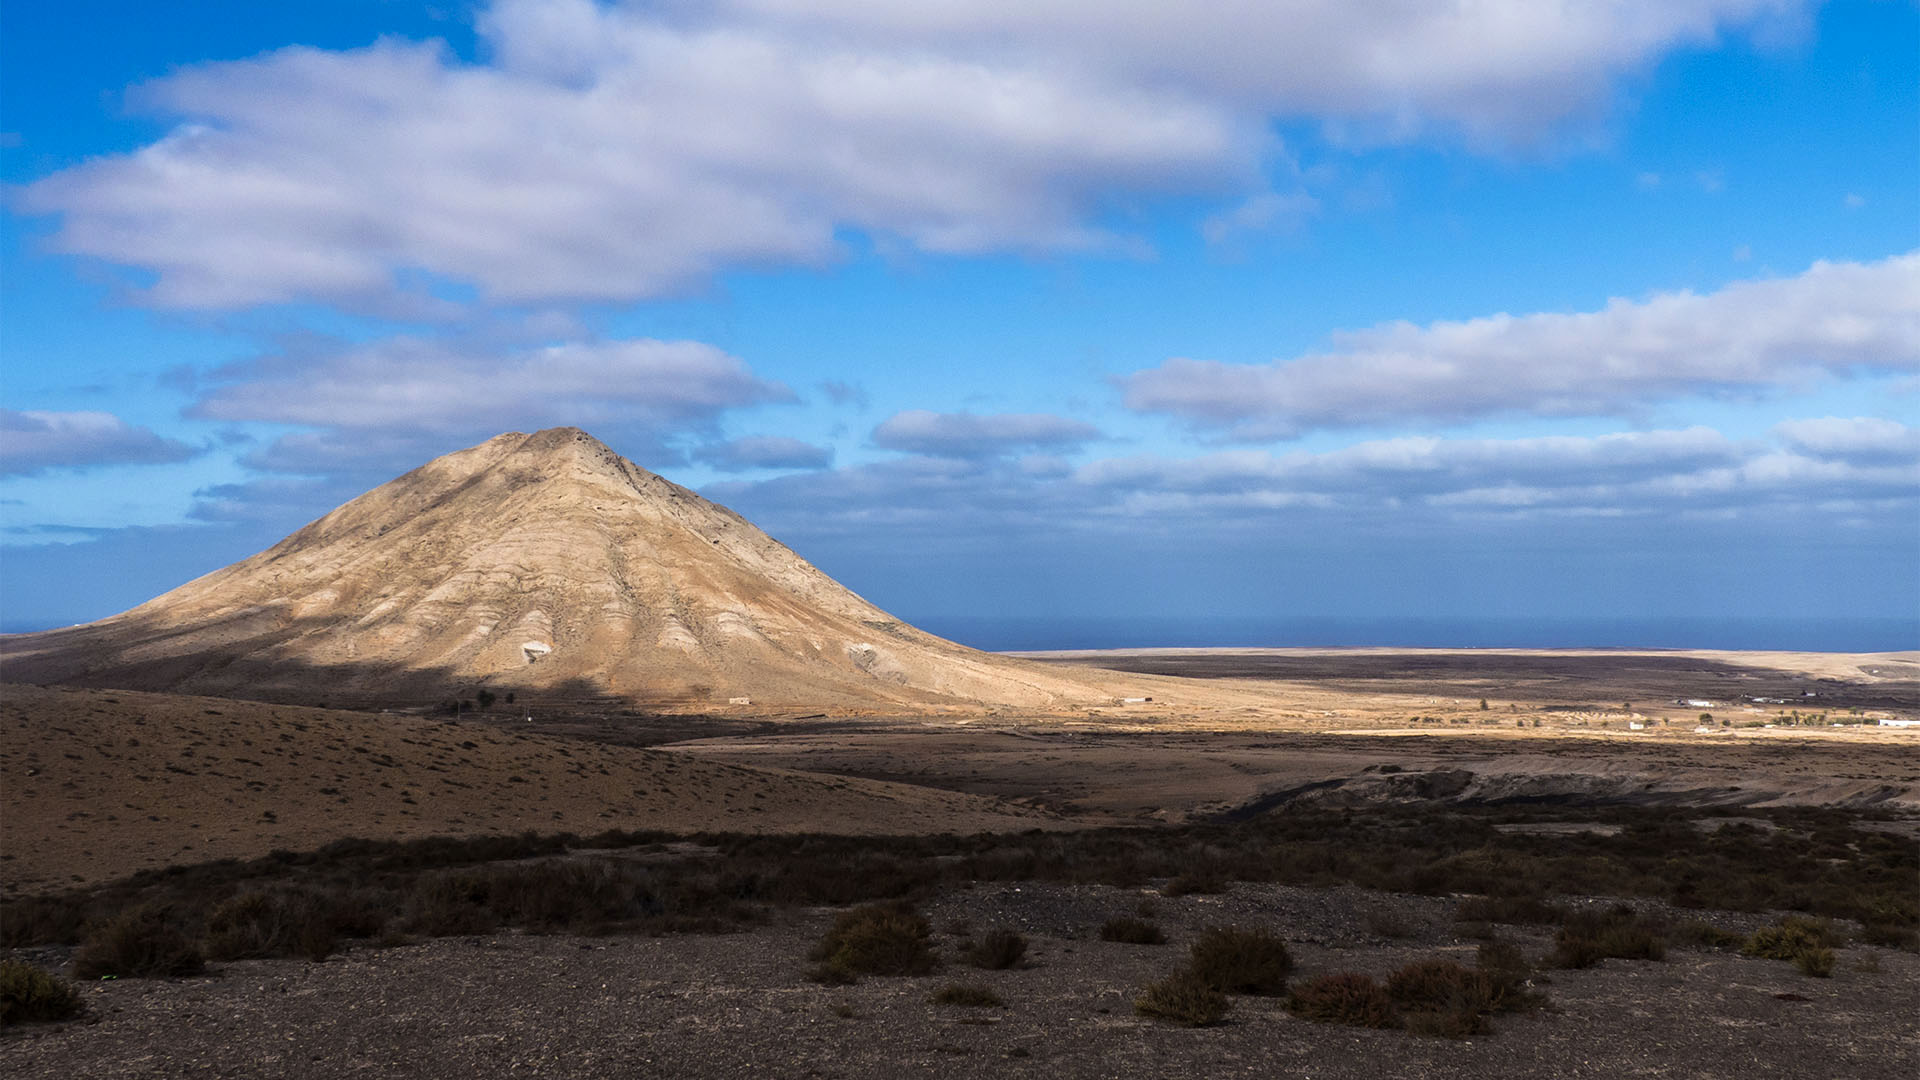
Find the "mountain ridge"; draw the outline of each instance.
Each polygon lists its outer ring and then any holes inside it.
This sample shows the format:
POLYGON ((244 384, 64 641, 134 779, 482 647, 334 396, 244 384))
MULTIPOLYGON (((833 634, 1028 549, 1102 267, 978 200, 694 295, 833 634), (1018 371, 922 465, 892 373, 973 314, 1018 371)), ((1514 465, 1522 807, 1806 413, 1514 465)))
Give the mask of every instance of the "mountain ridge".
POLYGON ((851 591, 731 510, 633 464, 584 431, 569 427, 503 435, 439 457, 332 510, 260 553, 198 578, 119 615, 76 627, 0 639, 0 677, 23 681, 284 699, 411 700, 477 688, 613 697, 658 708, 799 707, 842 711, 900 706, 1055 706, 1111 700, 1100 678, 978 652, 912 628, 851 591))

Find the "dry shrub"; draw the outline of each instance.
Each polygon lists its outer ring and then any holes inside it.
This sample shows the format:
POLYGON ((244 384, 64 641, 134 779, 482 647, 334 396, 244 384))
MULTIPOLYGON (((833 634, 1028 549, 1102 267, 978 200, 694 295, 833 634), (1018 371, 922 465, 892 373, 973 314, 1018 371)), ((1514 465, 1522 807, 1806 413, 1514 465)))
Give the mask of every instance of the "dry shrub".
POLYGON ((1217 894, 1227 891, 1228 883, 1224 877, 1212 872, 1190 872, 1180 874, 1170 879, 1160 892, 1165 897, 1177 897, 1193 894, 1217 894))
POLYGON ((813 977, 823 982, 850 982, 862 974, 887 975, 925 974, 934 970, 937 962, 929 947, 930 928, 926 920, 903 903, 883 903, 860 907, 841 914, 809 956, 820 964, 813 977))
POLYGON ((966 962, 974 967, 992 970, 1008 969, 1018 966, 1023 962, 1028 944, 1023 936, 1005 929, 994 929, 965 949, 963 955, 966 962))
POLYGON ((1741 949, 1742 955, 1779 960, 1793 960, 1799 953, 1818 948, 1829 948, 1840 943, 1839 936, 1827 921, 1799 916, 1789 916, 1776 925, 1760 929, 1747 938, 1741 949))
POLYGON ((1191 947, 1190 972, 1223 992, 1262 995, 1277 995, 1285 992, 1287 978, 1294 965, 1283 940, 1266 930, 1244 930, 1233 928, 1213 928, 1204 931, 1191 947))
POLYGON ((148 904, 129 909, 88 935, 73 959, 76 977, 87 979, 103 977, 167 977, 196 974, 204 969, 204 960, 198 949, 176 924, 171 910, 162 905, 148 904))
POLYGON ((1622 905, 1603 913, 1578 913, 1569 917, 1556 936, 1552 962, 1561 968, 1585 968, 1608 958, 1663 960, 1665 955, 1665 940, 1658 926, 1635 915, 1631 908, 1622 905))
POLYGON ((1218 1022, 1227 1012, 1230 1004, 1226 995, 1191 972, 1185 970, 1147 986, 1135 1003, 1136 1013, 1185 1026, 1205 1026, 1218 1022))
POLYGON ((1567 910, 1532 896, 1497 896, 1471 896, 1459 904, 1455 913, 1455 921, 1466 923, 1551 924, 1559 922, 1567 917, 1567 910))
POLYGON ((235 897, 215 908, 207 917, 205 952, 210 959, 225 960, 290 955, 298 955, 318 962, 335 950, 339 934, 333 914, 320 899, 312 896, 251 891, 235 897))
POLYGON ((1149 920, 1125 916, 1119 916, 1107 920, 1101 927, 1099 932, 1100 940, 1133 944, 1158 945, 1165 944, 1166 938, 1157 924, 1149 920))
POLYGON ((1834 950, 1823 947, 1805 949, 1793 957, 1794 966, 1803 974, 1811 977, 1824 978, 1829 977, 1834 969, 1836 960, 1834 950))
POLYGON ((1302 1018, 1323 1023, 1335 1023, 1372 1028, 1389 1028, 1397 1025, 1398 1019, 1390 996, 1370 976, 1358 973, 1342 973, 1322 976, 1296 987, 1286 998, 1286 1009, 1302 1018))
POLYGON ((0 1026, 31 1022, 49 1022, 65 1020, 80 1015, 85 1009, 84 1001, 76 989, 65 981, 42 969, 22 961, 9 959, 0 962, 0 1026))
POLYGON ((74 944, 80 941, 87 917, 87 905, 65 898, 29 897, 0 903, 0 947, 15 948, 41 944, 74 944))
POLYGON ((929 1000, 935 1004, 974 1007, 1004 1007, 1005 1001, 989 987, 975 983, 951 983, 931 993, 929 1000))

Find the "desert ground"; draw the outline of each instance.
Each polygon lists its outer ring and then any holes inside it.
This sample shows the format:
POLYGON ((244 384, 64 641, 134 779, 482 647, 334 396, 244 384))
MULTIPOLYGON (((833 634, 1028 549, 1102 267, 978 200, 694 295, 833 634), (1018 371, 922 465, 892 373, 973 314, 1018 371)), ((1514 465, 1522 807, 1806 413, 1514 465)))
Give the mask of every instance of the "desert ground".
POLYGON ((1920 731, 1868 722, 1920 716, 1920 655, 1186 650, 1026 657, 1082 682, 1133 676, 1178 689, 1172 700, 888 713, 865 704, 842 715, 730 708, 703 717, 535 695, 449 713, 414 700, 367 712, 122 690, 8 686, 0 691, 0 924, 10 955, 67 977, 114 918, 140 908, 205 945, 211 965, 197 975, 81 981, 78 1020, 4 1027, 0 1068, 15 1076, 735 1076, 1305 1075, 1895 1077, 1920 1069, 1920 731), (1308 1021, 1275 996, 1236 996, 1221 1022, 1186 1028, 1134 1012, 1144 988, 1180 967, 1189 943, 1215 926, 1270 929, 1294 956, 1294 984, 1336 971, 1385 976, 1415 959, 1472 960, 1490 935, 1521 948, 1542 1005, 1458 1039, 1308 1021), (863 900, 910 904, 931 926, 939 970, 822 985, 808 952, 840 913, 863 900), (212 945, 221 909, 251 897, 334 898, 377 888, 373 920, 312 952, 279 943, 223 957, 212 945), (1555 966, 1556 922, 1625 903, 1664 944, 1664 955, 1555 966), (1824 977, 1740 951, 1742 940, 1797 913, 1818 923, 1835 959, 1824 977), (537 916, 506 903, 499 874, 525 885, 560 864, 628 890, 613 899, 547 896, 537 916), (992 928, 1024 935, 1026 960, 1002 971, 968 967, 966 943, 992 928), (1100 940, 1104 920, 1136 913, 1164 929, 1163 946, 1100 940), (987 986, 1001 1006, 935 1005, 929 995, 956 981, 987 986), (433 848, 431 837, 522 836, 523 849, 433 848), (1551 908, 1550 915, 1472 914, 1474 898, 1551 908), (454 881, 468 894, 452 917, 429 906, 454 881))

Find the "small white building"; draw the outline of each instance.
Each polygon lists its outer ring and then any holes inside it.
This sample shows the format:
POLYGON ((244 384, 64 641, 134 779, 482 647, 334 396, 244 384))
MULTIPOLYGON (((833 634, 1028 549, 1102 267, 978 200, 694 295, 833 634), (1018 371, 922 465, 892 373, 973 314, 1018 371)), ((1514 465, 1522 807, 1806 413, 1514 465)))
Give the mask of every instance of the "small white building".
POLYGON ((1888 717, 1884 717, 1878 720, 1878 726, 1887 727, 1920 727, 1920 720, 1912 719, 1899 719, 1888 717))

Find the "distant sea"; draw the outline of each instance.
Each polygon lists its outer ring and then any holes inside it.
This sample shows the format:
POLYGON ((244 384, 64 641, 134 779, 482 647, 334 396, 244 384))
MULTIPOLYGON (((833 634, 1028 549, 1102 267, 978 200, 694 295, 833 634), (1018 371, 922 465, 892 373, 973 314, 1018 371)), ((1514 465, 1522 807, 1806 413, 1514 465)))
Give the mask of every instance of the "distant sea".
POLYGON ((1180 647, 1625 648, 1873 652, 1920 649, 1920 619, 1629 618, 1292 618, 948 617, 930 616, 907 620, 928 631, 969 646, 992 651, 1008 651, 1180 647))

